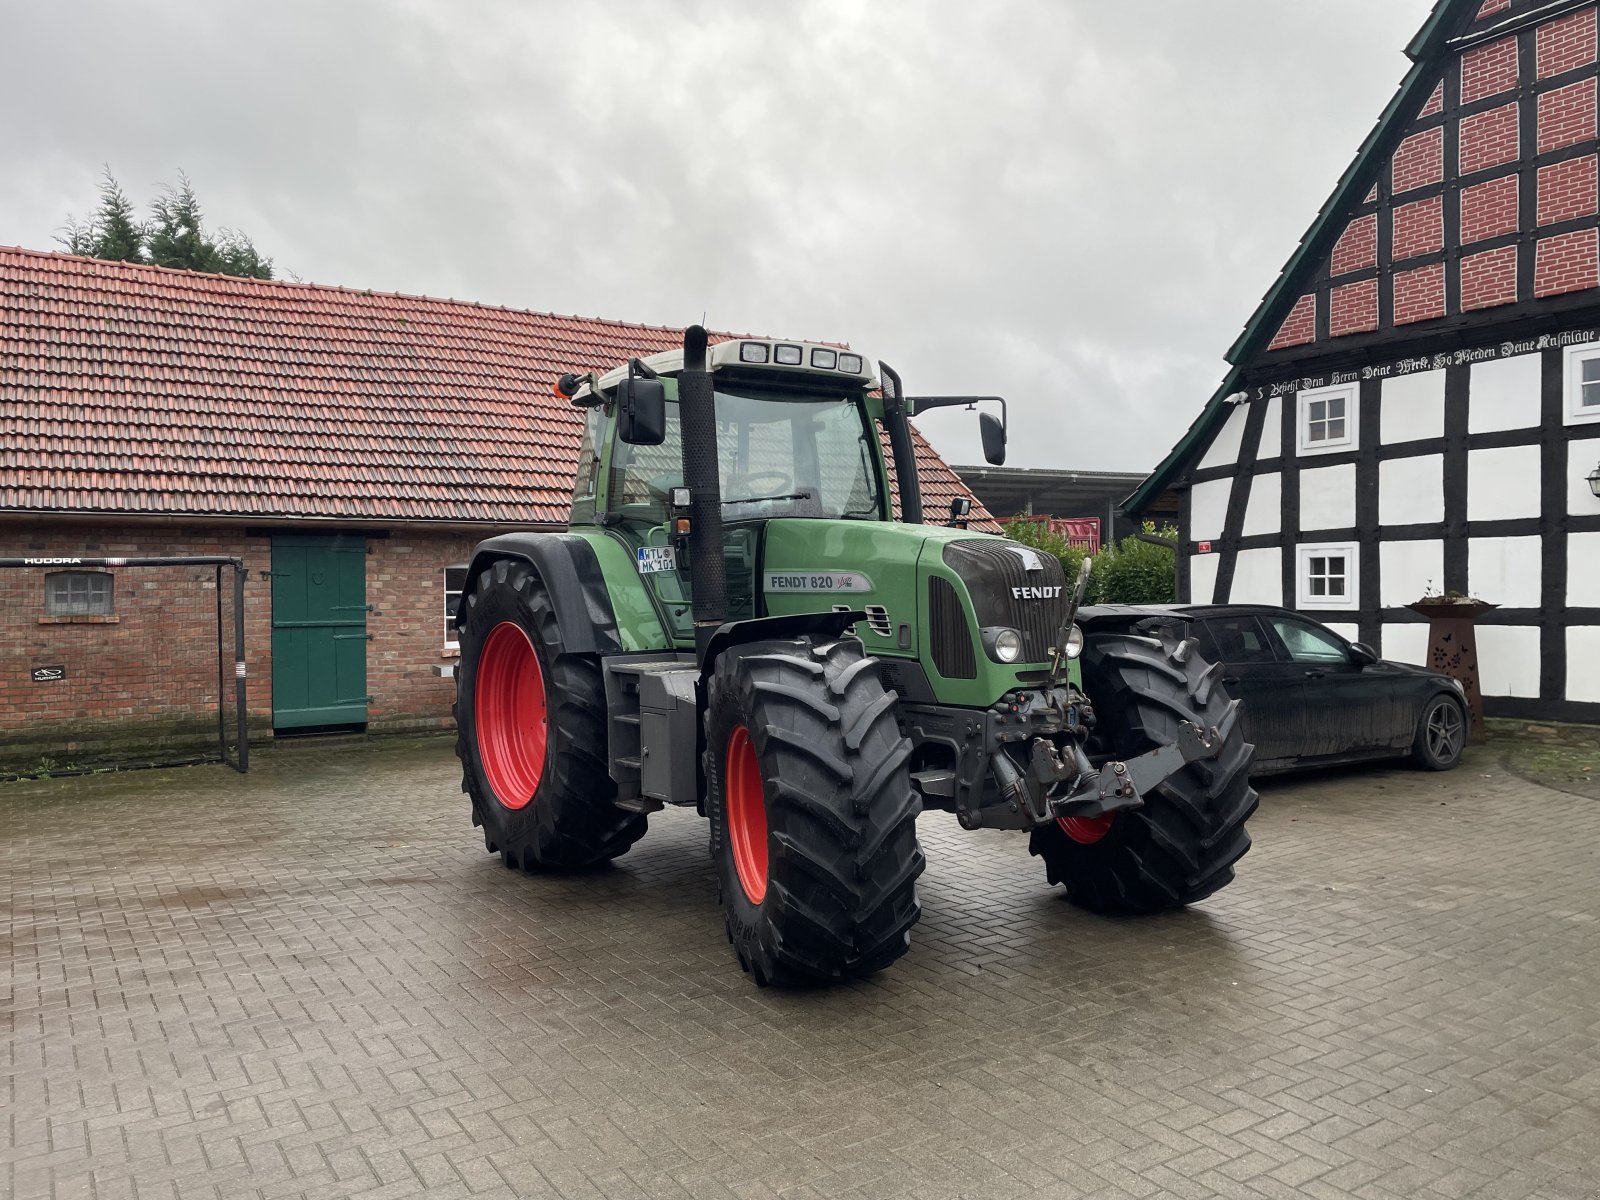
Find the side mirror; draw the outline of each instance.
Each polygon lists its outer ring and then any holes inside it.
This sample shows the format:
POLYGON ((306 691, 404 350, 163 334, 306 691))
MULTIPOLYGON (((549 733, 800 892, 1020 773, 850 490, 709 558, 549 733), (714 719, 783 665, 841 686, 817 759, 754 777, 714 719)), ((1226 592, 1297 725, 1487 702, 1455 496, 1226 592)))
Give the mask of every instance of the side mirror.
POLYGON ((665 442, 666 422, 665 391, 663 383, 658 379, 635 377, 625 379, 618 384, 617 403, 618 437, 627 444, 653 446, 665 442))
POLYGON ((1004 464, 1006 456, 1006 432, 1001 422, 990 413, 981 413, 979 417, 980 432, 985 460, 991 465, 1000 466, 1004 464))
POLYGON ((1354 643, 1351 648, 1354 658, 1359 666, 1367 666, 1376 664, 1379 660, 1378 654, 1369 646, 1363 643, 1354 643))

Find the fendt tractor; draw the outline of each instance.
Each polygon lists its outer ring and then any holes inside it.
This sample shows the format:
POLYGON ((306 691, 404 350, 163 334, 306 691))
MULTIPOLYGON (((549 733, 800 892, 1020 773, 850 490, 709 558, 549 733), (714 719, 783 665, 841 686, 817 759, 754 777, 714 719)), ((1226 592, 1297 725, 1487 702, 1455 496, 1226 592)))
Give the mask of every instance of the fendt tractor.
MULTIPOLYGON (((569 532, 496 536, 476 548, 459 608, 458 749, 475 822, 509 868, 587 869, 626 853, 663 805, 694 807, 706 818, 729 941, 758 984, 799 985, 867 976, 902 956, 920 912, 915 882, 925 867, 915 822, 925 808, 951 811, 964 829, 1025 830, 1049 877, 1096 912, 1152 912, 1196 902, 1227 884, 1250 842, 1244 824, 1256 805, 1238 710, 1191 642, 1125 632, 1086 635, 1075 620, 1088 572, 1069 584, 1057 557, 961 526, 924 524, 910 416, 931 409, 999 398, 907 398, 893 369, 838 346, 742 339, 717 342, 693 326, 679 350, 634 360, 603 375, 563 375, 556 391, 586 413, 569 532)), ((986 410, 978 416, 987 459, 1003 462, 1006 424, 986 410)))

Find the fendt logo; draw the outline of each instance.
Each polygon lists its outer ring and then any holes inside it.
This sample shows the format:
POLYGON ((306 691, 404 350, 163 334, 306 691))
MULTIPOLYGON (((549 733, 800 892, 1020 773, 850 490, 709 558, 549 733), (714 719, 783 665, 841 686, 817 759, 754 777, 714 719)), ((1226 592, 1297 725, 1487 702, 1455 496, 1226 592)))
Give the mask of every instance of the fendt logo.
POLYGON ((1015 600, 1042 600, 1059 598, 1063 591, 1063 586, 1019 587, 1011 588, 1015 600))
POLYGON ((27 566, 44 566, 79 565, 84 561, 80 558, 55 557, 57 558, 24 558, 23 563, 27 566))

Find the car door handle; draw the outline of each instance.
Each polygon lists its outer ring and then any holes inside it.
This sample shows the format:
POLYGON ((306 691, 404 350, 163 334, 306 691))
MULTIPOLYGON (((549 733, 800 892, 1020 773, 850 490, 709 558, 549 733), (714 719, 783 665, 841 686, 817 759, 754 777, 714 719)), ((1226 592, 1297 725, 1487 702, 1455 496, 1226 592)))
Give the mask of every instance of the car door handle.
POLYGON ((1222 681, 1223 685, 1231 686, 1240 682, 1240 678, 1237 676, 1223 676, 1222 681))
POLYGON ((1325 672, 1318 670, 1309 670, 1304 673, 1306 678, 1311 679, 1321 679, 1325 677, 1325 672))

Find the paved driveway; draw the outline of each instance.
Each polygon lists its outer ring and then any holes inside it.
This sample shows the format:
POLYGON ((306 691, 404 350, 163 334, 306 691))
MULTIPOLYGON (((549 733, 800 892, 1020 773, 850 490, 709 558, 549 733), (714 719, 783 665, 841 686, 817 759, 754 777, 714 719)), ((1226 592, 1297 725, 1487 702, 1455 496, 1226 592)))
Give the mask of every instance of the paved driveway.
POLYGON ((1485 751, 1451 776, 1381 771, 1270 785, 1253 828, 1257 843, 1234 886, 1190 912, 1131 922, 1086 916, 1052 893, 1018 835, 962 833, 948 817, 922 818, 929 860, 915 949, 890 972, 859 986, 797 995, 755 989, 723 941, 700 821, 671 811, 615 869, 577 878, 514 875, 480 850, 445 742, 339 749, 293 746, 262 755, 248 780, 214 768, 14 785, 0 789, 6 897, 5 1176, 15 1197, 481 1196, 560 1197, 1385 1197, 1596 1198, 1600 1183, 1600 805, 1507 778, 1485 751))

